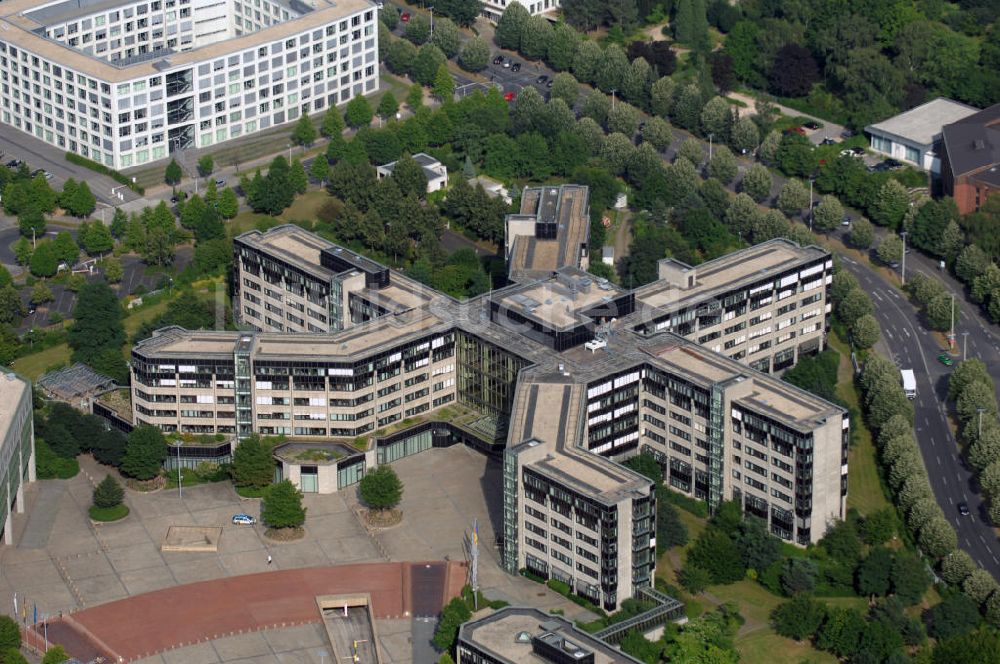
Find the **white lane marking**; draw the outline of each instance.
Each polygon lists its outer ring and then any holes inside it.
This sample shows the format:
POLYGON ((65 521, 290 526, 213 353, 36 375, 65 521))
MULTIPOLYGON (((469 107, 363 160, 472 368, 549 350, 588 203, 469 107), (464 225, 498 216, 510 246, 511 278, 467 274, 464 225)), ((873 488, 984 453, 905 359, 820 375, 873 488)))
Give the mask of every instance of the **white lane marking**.
POLYGON ((942 465, 941 458, 939 455, 936 457, 939 465, 942 465))
POLYGON ((872 294, 877 300, 882 301, 883 299, 881 295, 880 295, 878 291, 872 291, 872 294))
POLYGON ((986 542, 986 541, 982 535, 980 534, 979 533, 979 538, 984 545, 986 542))
POLYGON ((908 329, 904 327, 903 330, 907 338, 910 338, 910 333, 908 329))
POLYGON ((891 339, 894 339, 894 337, 891 331, 892 330, 886 329, 885 332, 887 336, 891 339))

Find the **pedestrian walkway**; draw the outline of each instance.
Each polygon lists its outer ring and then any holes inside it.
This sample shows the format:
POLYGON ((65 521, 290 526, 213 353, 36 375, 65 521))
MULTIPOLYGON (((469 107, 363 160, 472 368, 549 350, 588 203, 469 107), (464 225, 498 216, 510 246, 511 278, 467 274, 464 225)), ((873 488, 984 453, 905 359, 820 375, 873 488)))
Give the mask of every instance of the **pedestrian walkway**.
POLYGON ((44 480, 39 482, 39 493, 36 501, 30 512, 27 524, 17 548, 26 549, 41 549, 47 546, 57 515, 59 502, 66 491, 67 483, 56 480, 44 480))

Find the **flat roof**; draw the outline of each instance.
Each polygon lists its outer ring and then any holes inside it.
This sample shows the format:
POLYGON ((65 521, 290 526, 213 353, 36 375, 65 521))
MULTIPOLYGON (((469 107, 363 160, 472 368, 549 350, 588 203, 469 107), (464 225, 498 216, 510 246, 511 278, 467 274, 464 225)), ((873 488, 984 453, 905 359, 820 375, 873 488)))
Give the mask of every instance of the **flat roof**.
POLYGON ((806 431, 813 429, 812 425, 843 414, 842 408, 801 389, 714 352, 676 335, 668 334, 666 343, 654 341, 661 335, 653 337, 653 345, 644 346, 642 350, 655 359, 653 364, 667 367, 676 374, 690 377, 693 383, 705 385, 733 381, 741 382, 749 381, 746 394, 733 399, 737 405, 744 404, 749 408, 798 430, 806 431))
POLYGON ((932 145, 941 134, 943 126, 952 123, 979 112, 979 109, 943 97, 939 97, 880 122, 869 125, 864 130, 869 133, 890 134, 918 145, 932 145))
POLYGON ((27 380, 9 371, 3 373, 0 377, 0 441, 5 437, 14 420, 22 398, 26 392, 30 392, 30 384, 27 380))
POLYGON ((120 67, 107 60, 87 54, 75 48, 37 34, 34 30, 45 27, 25 14, 38 6, 37 0, 4 0, 0 5, 0 40, 83 74, 111 83, 115 83, 145 76, 152 76, 215 58, 254 48, 264 44, 282 40, 292 35, 307 31, 366 9, 372 9, 376 6, 372 0, 315 0, 316 7, 314 11, 239 37, 212 43, 183 52, 168 53, 132 64, 120 67))
POLYGON ((235 239, 245 245, 261 252, 270 254, 299 269, 327 281, 336 273, 321 265, 320 258, 322 250, 338 248, 336 244, 293 224, 283 224, 263 232, 259 230, 251 230, 238 235, 235 239))
MULTIPOLYGON (((635 659, 597 638, 578 629, 570 622, 562 617, 548 614, 536 608, 506 607, 481 618, 467 622, 460 627, 459 640, 488 653, 505 664, 552 664, 551 660, 541 657, 533 652, 531 637, 542 637, 551 643, 546 635, 560 637, 594 654, 594 664, 639 664, 639 660, 635 659)), ((567 652, 568 661, 574 658, 567 652)))
MULTIPOLYGON (((660 279, 635 290, 636 302, 644 305, 668 309, 681 309, 694 302, 769 278, 803 263, 829 257, 829 252, 817 246, 802 247, 788 239, 778 238, 706 262, 692 268, 696 275, 695 285, 688 289, 664 279, 660 279)), ((674 259, 663 259, 678 264, 674 259)))
POLYGON ((516 219, 535 218, 538 223, 555 222, 558 223, 556 239, 543 239, 521 235, 514 239, 508 262, 510 275, 514 278, 538 278, 565 266, 579 267, 578 247, 589 242, 590 221, 588 208, 589 188, 583 185, 561 185, 544 187, 526 188, 522 194, 520 214, 509 216, 516 219))
POLYGON ((599 281, 596 277, 578 269, 564 268, 549 278, 511 287, 497 293, 494 300, 506 308, 528 318, 539 321, 552 328, 561 329, 574 326, 583 321, 583 312, 605 302, 610 302, 623 293, 620 288, 605 280, 599 281))

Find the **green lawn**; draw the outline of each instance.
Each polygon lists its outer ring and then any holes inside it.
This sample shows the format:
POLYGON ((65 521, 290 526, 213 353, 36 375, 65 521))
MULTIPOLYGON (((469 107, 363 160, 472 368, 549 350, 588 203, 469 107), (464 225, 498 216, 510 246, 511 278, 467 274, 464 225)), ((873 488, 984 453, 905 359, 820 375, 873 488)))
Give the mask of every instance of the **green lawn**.
POLYGON ((283 221, 300 220, 304 220, 315 221, 317 212, 321 206, 332 198, 324 189, 315 189, 296 196, 291 206, 284 211, 278 218, 283 221))
MULTIPOLYGON (((855 443, 849 451, 848 507, 856 508, 861 514, 870 514, 877 510, 891 506, 884 492, 878 473, 875 448, 871 434, 859 416, 851 422, 855 429, 855 443)), ((861 413, 857 393, 852 377, 853 369, 850 358, 850 349, 834 334, 830 334, 829 339, 830 346, 840 353, 841 359, 838 371, 838 381, 837 394, 854 412, 861 413)))
POLYGON ((131 336, 136 333, 143 323, 153 320, 165 312, 170 300, 164 299, 164 300, 127 315, 123 318, 123 325, 127 335, 131 336))
POLYGON ((12 365, 15 372, 33 381, 42 375, 51 367, 68 363, 71 357, 71 351, 67 343, 63 343, 33 354, 16 359, 12 365))
POLYGON ((123 504, 109 508, 100 508, 92 505, 89 509, 90 518, 95 521, 104 522, 116 521, 125 518, 129 513, 129 508, 123 504))

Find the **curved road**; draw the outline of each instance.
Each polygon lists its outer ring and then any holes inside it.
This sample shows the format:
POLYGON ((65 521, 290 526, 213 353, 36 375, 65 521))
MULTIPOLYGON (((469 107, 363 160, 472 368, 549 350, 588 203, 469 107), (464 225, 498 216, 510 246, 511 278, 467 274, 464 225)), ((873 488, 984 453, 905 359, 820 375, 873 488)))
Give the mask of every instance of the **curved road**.
MULTIPOLYGON (((979 492, 972 474, 961 460, 955 439, 950 429, 946 410, 949 369, 936 360, 942 349, 932 335, 919 322, 917 310, 895 287, 886 283, 873 269, 850 258, 844 257, 844 267, 857 277, 864 290, 870 294, 875 304, 875 314, 881 326, 891 359, 901 368, 913 368, 917 381, 917 397, 914 401, 916 438, 920 447, 934 494, 946 517, 957 530, 959 545, 996 578, 1000 578, 1000 544, 988 519, 985 502, 979 492), (959 516, 957 505, 960 501, 968 504, 972 514, 966 517, 959 516)), ((996 372, 995 348, 990 345, 988 355, 981 358, 996 372)))

